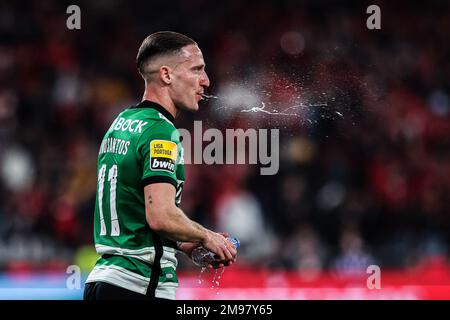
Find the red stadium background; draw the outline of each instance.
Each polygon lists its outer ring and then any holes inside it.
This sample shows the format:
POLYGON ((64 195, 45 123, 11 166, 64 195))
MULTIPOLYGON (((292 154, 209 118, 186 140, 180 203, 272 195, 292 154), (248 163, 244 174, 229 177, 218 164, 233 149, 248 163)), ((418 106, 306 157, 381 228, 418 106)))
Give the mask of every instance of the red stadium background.
POLYGON ((92 1, 2 1, 0 12, 0 299, 81 299, 83 280, 97 258, 93 248, 92 223, 96 184, 96 159, 102 136, 117 112, 139 101, 144 87, 133 63, 140 43, 148 34, 161 30, 175 30, 196 39, 203 51, 212 85, 209 93, 218 97, 204 103, 197 114, 182 114, 175 125, 193 131, 193 120, 201 120, 204 128, 278 129, 280 133, 279 171, 276 175, 262 176, 258 165, 187 165, 182 207, 189 217, 213 229, 227 231, 241 240, 238 262, 217 279, 208 270, 199 284, 200 270, 185 257, 179 259, 181 299, 449 299, 450 192, 450 47, 446 30, 450 30, 450 5, 436 0, 423 3, 376 1, 381 11, 381 29, 370 30, 366 27, 368 2, 346 3, 322 1, 230 1, 213 4, 205 0, 160 2, 92 1), (66 7, 76 3, 81 9, 81 30, 68 30, 66 7), (81 288, 64 290, 70 264, 80 267, 81 288), (380 267, 380 289, 367 288, 368 266, 380 267), (264 106, 273 113, 296 112, 294 117, 262 113, 241 111, 264 106))

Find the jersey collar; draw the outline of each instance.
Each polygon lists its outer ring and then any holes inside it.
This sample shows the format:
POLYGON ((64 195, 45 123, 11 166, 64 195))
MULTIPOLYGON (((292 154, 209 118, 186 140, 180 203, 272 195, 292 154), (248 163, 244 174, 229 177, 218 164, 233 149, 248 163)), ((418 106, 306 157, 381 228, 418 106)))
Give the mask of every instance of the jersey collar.
POLYGON ((157 103, 152 101, 146 100, 143 101, 133 107, 134 108, 152 108, 158 111, 159 112, 169 120, 173 123, 174 122, 174 118, 171 113, 167 111, 164 107, 157 103))

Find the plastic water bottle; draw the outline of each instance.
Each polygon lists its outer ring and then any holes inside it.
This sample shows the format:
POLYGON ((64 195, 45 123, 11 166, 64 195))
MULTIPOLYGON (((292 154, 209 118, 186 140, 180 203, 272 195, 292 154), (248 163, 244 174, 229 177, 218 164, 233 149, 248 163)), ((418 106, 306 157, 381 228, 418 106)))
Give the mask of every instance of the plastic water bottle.
MULTIPOLYGON (((214 256, 216 255, 212 252, 203 247, 199 247, 195 249, 194 249, 192 253, 191 257, 195 265, 199 266, 200 267, 207 267, 208 265, 209 264, 215 260, 214 256)), ((235 247, 237 250, 240 246, 240 241, 235 237, 228 237, 227 240, 232 243, 235 247)))

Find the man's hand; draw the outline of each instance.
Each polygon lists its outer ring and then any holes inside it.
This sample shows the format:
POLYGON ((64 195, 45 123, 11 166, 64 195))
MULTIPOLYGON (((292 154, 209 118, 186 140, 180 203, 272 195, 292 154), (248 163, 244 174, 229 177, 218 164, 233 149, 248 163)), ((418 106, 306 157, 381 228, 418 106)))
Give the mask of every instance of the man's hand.
MULTIPOLYGON (((220 242, 218 246, 224 253, 224 258, 220 258, 220 255, 214 251, 210 249, 204 244, 205 248, 215 253, 216 257, 215 261, 208 265, 208 268, 215 268, 215 269, 229 266, 236 262, 236 257, 237 251, 233 244, 226 239, 229 235, 228 233, 219 233, 211 232, 216 238, 212 240, 220 242), (227 251, 229 254, 228 256, 227 251)), ((179 243, 179 249, 187 255, 191 257, 193 250, 202 245, 198 243, 185 242, 179 243)))
POLYGON ((228 233, 218 233, 210 231, 208 235, 203 244, 204 247, 215 254, 215 260, 212 264, 207 267, 212 268, 219 268, 230 265, 237 260, 236 259, 237 251, 233 244, 229 242, 226 238, 228 235, 228 233))

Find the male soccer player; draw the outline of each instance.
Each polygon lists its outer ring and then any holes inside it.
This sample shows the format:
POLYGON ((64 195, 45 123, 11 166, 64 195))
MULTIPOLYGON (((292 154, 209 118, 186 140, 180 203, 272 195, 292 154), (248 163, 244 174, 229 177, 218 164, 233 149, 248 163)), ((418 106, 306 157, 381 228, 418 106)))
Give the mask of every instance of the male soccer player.
POLYGON ((178 282, 176 272, 177 260, 175 254, 177 249, 190 255, 193 249, 201 245, 216 254, 217 262, 209 266, 214 268, 232 265, 236 258, 236 250, 223 234, 214 232, 189 219, 179 208, 183 184, 185 179, 183 152, 178 131, 173 124, 175 118, 181 110, 196 111, 205 89, 210 85, 202 53, 195 41, 181 34, 167 31, 152 34, 145 39, 139 49, 136 60, 138 69, 145 81, 145 91, 141 103, 126 109, 118 115, 106 133, 100 147, 98 158, 98 177, 96 202, 94 218, 94 236, 96 251, 101 255, 86 282, 84 299, 90 300, 113 299, 152 299, 156 298, 175 299, 178 282))

